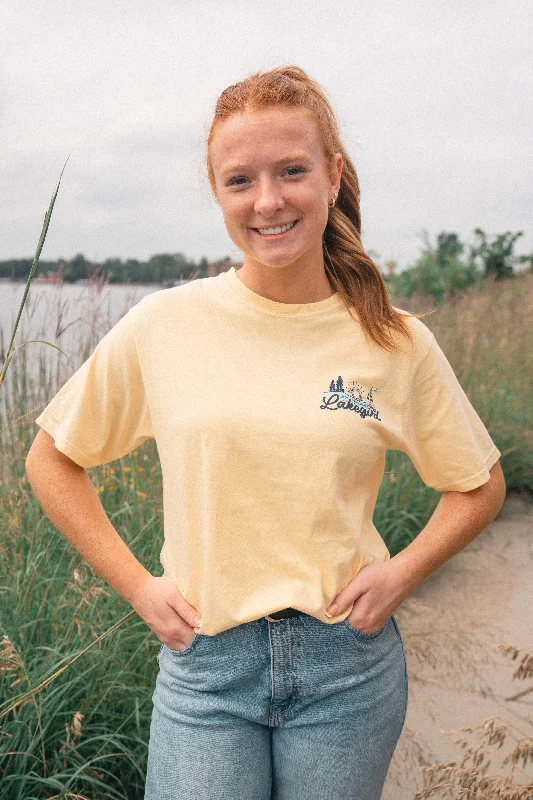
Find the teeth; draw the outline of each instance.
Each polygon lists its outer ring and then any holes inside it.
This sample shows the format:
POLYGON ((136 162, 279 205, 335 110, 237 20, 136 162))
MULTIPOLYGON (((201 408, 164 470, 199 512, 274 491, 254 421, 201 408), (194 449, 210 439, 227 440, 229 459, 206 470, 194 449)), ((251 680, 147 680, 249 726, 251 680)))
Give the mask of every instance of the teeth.
POLYGON ((296 221, 294 221, 284 226, 273 228, 258 228, 259 233, 263 235, 272 235, 281 233, 287 231, 295 225, 296 221))

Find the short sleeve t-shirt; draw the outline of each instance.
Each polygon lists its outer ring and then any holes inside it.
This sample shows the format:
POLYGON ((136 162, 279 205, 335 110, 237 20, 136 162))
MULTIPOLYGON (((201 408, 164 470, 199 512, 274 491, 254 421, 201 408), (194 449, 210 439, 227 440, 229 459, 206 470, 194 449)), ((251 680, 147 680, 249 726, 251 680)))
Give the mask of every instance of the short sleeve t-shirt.
POLYGON ((421 320, 405 315, 414 335, 414 346, 398 333, 399 351, 388 352, 366 336, 360 323, 351 316, 338 293, 316 303, 284 304, 266 298, 245 287, 234 270, 146 295, 103 337, 87 361, 70 378, 35 421, 53 437, 57 448, 85 469, 126 456, 148 438, 155 438, 162 469, 164 536, 160 559, 165 575, 203 618, 197 632, 210 636, 287 607, 294 607, 330 625, 343 620, 350 610, 330 619, 324 615, 329 604, 365 565, 390 559, 390 554, 372 519, 388 449, 403 451, 409 456, 425 484, 439 491, 469 491, 487 482, 490 469, 501 455, 467 397, 433 334, 421 320))

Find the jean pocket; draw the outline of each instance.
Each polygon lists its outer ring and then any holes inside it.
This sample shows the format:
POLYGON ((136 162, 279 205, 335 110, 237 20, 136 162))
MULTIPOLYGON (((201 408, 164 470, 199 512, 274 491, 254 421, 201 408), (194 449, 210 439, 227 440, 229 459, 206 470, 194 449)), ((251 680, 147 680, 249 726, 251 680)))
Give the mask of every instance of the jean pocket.
POLYGON ((391 618, 394 628, 399 640, 401 648, 404 667, 405 684, 406 688, 405 695, 405 703, 403 719, 402 728, 405 723, 407 708, 408 704, 409 686, 409 681, 408 676, 406 656, 405 649, 402 637, 398 623, 394 615, 393 614, 391 618))
POLYGON ((352 626, 347 618, 341 623, 346 626, 349 630, 356 638, 365 639, 373 639, 378 637, 384 632, 387 627, 389 619, 382 628, 377 631, 373 633, 366 633, 352 626))
POLYGON ((196 646, 199 640, 200 635, 196 633, 192 641, 189 645, 184 648, 180 650, 176 650, 172 649, 165 645, 162 647, 165 648, 174 656, 180 657, 189 654, 196 646))

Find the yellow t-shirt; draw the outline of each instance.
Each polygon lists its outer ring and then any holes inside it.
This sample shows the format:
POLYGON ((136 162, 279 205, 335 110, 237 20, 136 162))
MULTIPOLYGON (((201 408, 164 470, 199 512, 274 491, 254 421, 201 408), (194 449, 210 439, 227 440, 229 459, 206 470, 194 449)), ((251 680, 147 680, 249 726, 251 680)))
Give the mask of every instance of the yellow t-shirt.
POLYGON ((148 438, 155 438, 163 475, 164 543, 159 557, 165 574, 203 618, 198 632, 209 636, 290 606, 331 624, 347 617, 351 610, 330 619, 323 612, 365 564, 390 560, 390 554, 372 520, 388 448, 407 453, 425 484, 439 491, 470 491, 489 480, 489 470, 501 455, 464 392, 433 334, 418 318, 406 317, 414 333, 414 346, 398 334, 401 352, 388 352, 366 337, 361 326, 350 316, 339 294, 310 304, 284 304, 260 296, 244 285, 232 267, 228 272, 146 295, 103 337, 88 360, 70 378, 35 421, 54 437, 56 447, 85 469, 100 465, 128 454, 148 438))

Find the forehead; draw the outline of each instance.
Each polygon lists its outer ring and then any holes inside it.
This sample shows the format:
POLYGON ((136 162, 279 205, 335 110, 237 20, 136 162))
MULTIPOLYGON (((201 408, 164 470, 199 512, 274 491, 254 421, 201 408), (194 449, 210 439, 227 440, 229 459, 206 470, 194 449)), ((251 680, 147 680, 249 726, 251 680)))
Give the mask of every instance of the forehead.
POLYGON ((254 163, 260 160, 278 159, 292 152, 299 152, 315 159, 322 158, 322 147, 317 124, 311 112, 304 109, 295 109, 283 107, 277 107, 235 114, 216 126, 210 148, 211 161, 215 170, 223 170, 232 163, 254 163))

